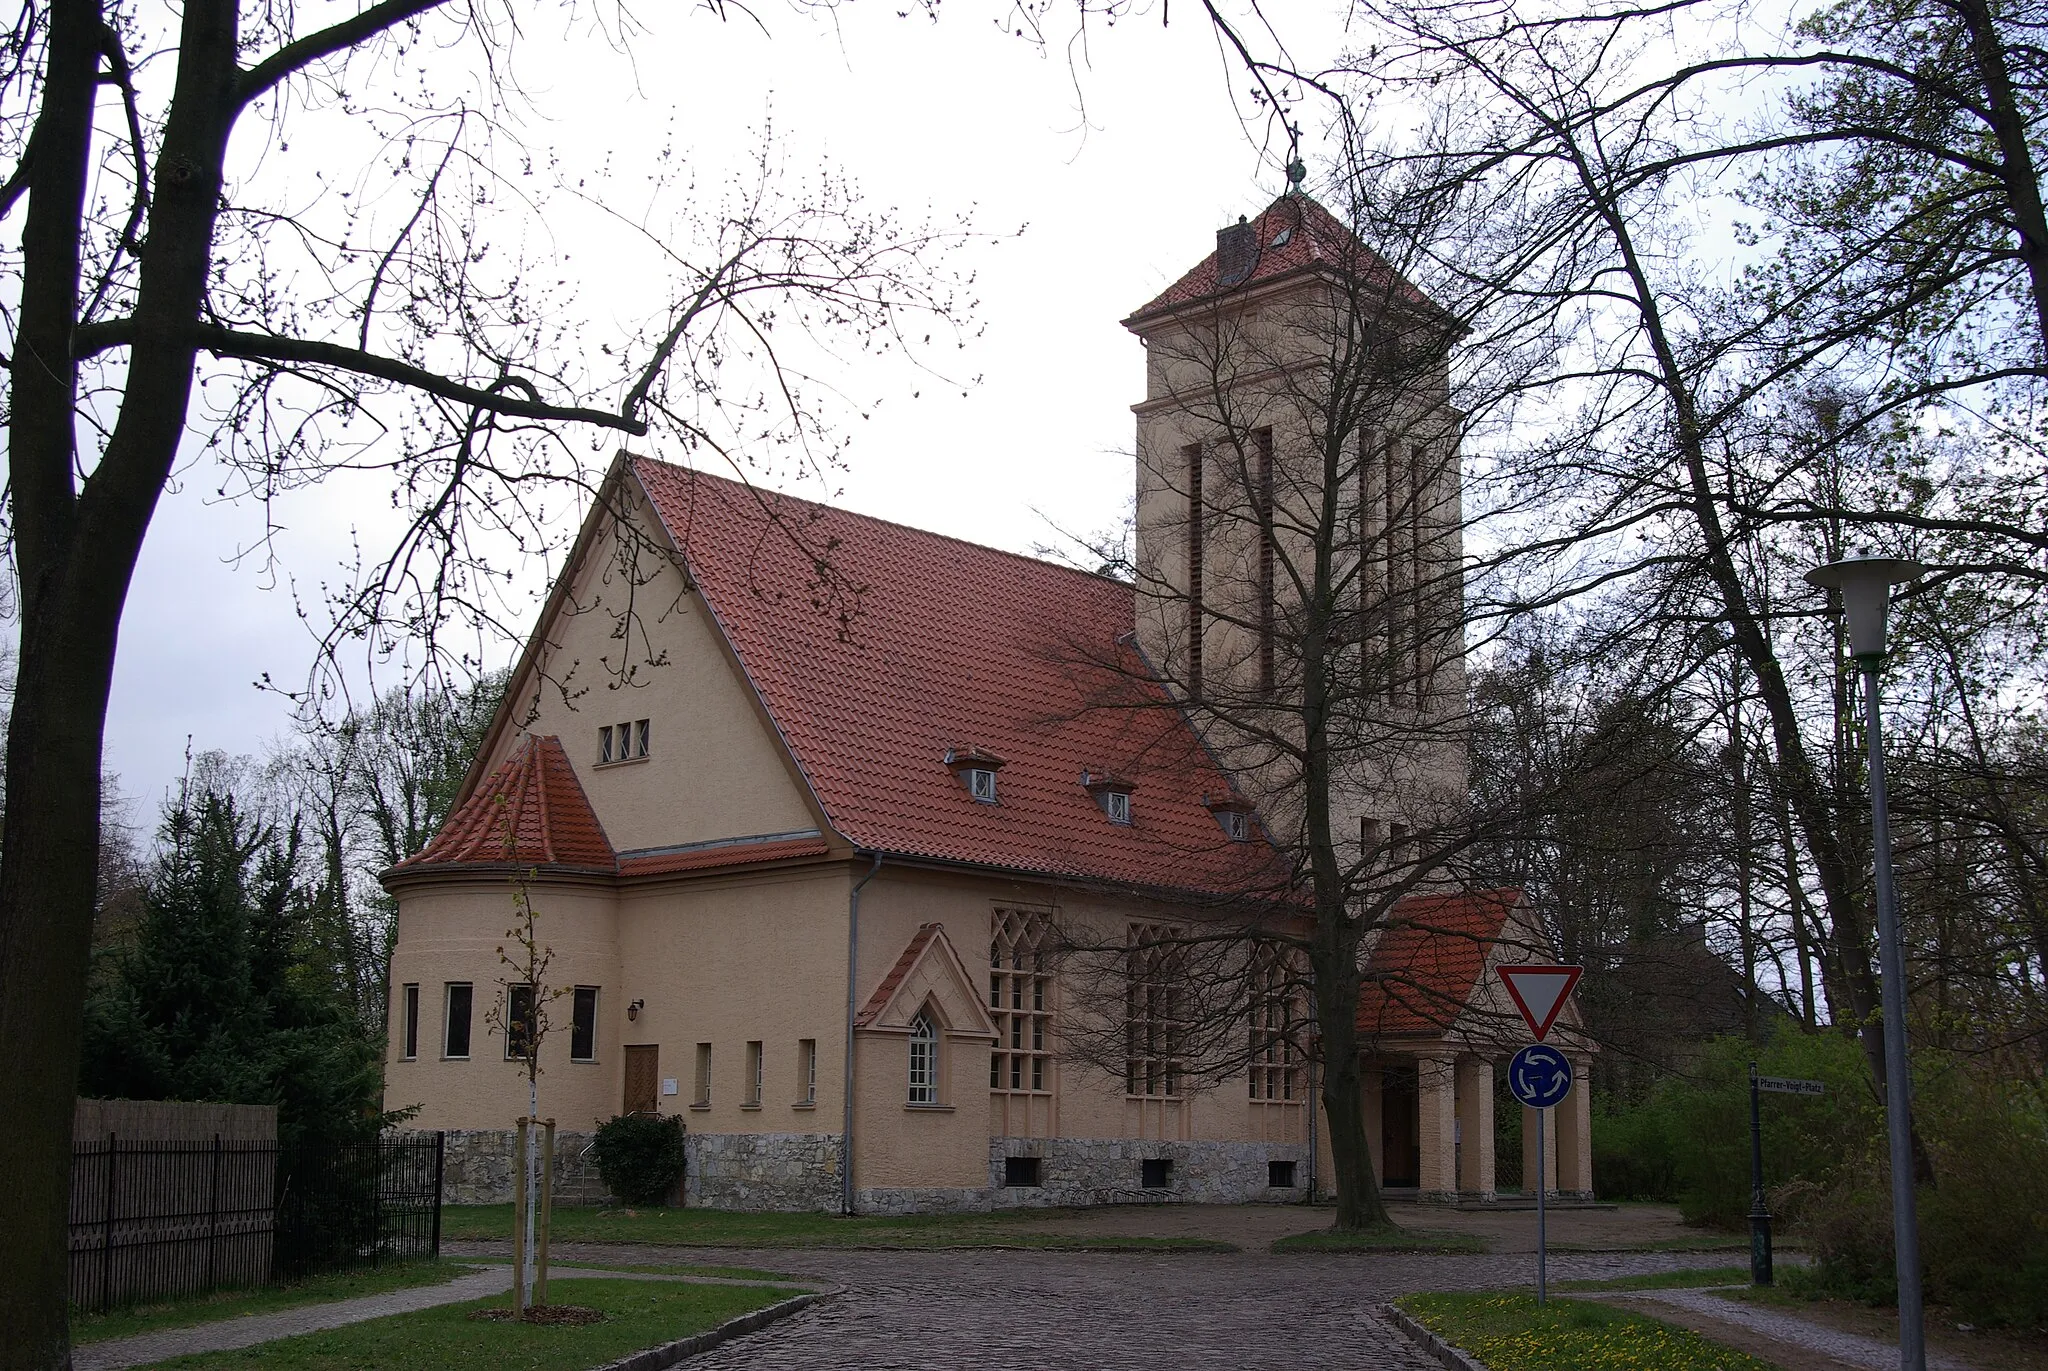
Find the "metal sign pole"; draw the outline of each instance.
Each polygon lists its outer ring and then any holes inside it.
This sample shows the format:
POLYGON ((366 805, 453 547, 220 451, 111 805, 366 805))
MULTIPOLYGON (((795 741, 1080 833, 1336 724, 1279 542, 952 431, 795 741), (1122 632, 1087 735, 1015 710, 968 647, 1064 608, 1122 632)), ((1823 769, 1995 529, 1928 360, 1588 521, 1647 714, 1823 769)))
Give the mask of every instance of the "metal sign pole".
POLYGON ((1759 1081, 1757 1065, 1752 1061, 1749 1066, 1752 1182, 1752 1204, 1750 1213, 1751 1239, 1751 1272, 1753 1286, 1769 1286, 1773 1284, 1773 1262, 1771 1218, 1766 1205, 1763 1176, 1760 1124, 1759 1081))
POLYGON ((1547 1253, 1546 1212, 1546 1184, 1545 1167, 1546 1153, 1545 1122, 1549 1109, 1541 1108, 1536 1110, 1536 1176, 1538 1241, 1537 1264, 1537 1301, 1540 1307, 1546 1302, 1546 1257, 1547 1253))

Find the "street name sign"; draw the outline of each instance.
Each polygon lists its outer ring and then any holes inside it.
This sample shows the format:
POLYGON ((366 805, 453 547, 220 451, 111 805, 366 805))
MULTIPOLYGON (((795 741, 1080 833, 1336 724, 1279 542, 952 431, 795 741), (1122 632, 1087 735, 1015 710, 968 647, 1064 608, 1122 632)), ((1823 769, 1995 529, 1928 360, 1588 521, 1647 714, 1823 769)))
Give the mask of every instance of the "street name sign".
POLYGON ((1510 1091, 1519 1102, 1531 1108, 1546 1109, 1558 1104, 1568 1095, 1573 1083, 1573 1069, 1568 1059, 1558 1050, 1542 1044, 1532 1044, 1519 1050, 1509 1064, 1508 1081, 1510 1091))
POLYGON ((1498 971, 1510 995, 1538 1043, 1543 1042, 1559 1016, 1564 1004, 1583 972, 1583 967, 1578 965, 1525 964, 1499 967, 1498 971))
POLYGON ((1821 1096, 1824 1092, 1824 1083, 1820 1081, 1792 1078, 1781 1078, 1761 1075, 1756 1078, 1757 1088, 1763 1091, 1811 1096, 1821 1096))

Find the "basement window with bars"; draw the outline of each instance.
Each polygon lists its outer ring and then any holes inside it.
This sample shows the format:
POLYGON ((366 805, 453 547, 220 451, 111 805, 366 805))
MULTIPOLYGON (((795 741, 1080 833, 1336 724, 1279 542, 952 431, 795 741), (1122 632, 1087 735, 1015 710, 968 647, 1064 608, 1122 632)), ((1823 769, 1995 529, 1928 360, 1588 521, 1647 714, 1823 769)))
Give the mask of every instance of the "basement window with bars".
POLYGON ((998 1037, 991 1054, 991 1091, 1018 1093, 1045 1093, 1051 1090, 1050 1063, 1051 978, 1049 961, 1053 932, 1051 919, 1044 910, 996 910, 991 942, 989 1006, 998 1037))

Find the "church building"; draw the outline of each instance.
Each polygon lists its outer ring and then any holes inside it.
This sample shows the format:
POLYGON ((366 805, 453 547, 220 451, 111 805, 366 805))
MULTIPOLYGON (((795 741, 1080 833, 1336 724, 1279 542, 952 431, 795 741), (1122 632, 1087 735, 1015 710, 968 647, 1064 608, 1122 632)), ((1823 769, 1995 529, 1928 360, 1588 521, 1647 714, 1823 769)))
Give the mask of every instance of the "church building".
MULTIPOLYGON (((1353 858, 1418 864, 1419 836, 1450 825, 1465 787, 1457 433, 1441 351, 1419 347, 1435 308, 1323 207, 1297 190, 1218 235, 1218 250, 1124 323, 1147 348, 1147 390, 1137 410, 1137 531, 1129 578, 1079 571, 623 453, 607 475, 446 824, 429 845, 383 877, 398 902, 385 1108, 418 1107, 410 1128, 503 1132, 527 1107, 524 1067, 502 1027, 533 1012, 499 952, 524 900, 548 949, 540 1112, 578 1130, 623 1112, 681 1115, 687 1130, 686 1202, 717 1207, 878 1212, 1158 1200, 1287 1202, 1332 1184, 1308 1023, 1292 991, 1220 1034, 1190 1023, 1189 961, 1152 950, 1261 901, 1298 920, 1285 853, 1304 820, 1293 771, 1247 710, 1294 690, 1292 633, 1315 504, 1342 484, 1351 709, 1395 722, 1337 778, 1335 830, 1353 858), (1363 308, 1376 346, 1412 363, 1400 385, 1355 395, 1371 422, 1331 419, 1328 379, 1363 308), (1220 1076, 1201 1058, 1219 1036, 1244 1048, 1220 1076)), ((1460 891, 1420 879, 1374 946, 1359 1016, 1367 1058, 1366 1133, 1386 1188, 1435 1200, 1489 1201, 1496 1191, 1496 1068, 1517 1046, 1494 966, 1549 958, 1517 891, 1460 891)), ((1591 1195, 1588 1091, 1556 1109, 1546 1169, 1558 1191, 1591 1195)))

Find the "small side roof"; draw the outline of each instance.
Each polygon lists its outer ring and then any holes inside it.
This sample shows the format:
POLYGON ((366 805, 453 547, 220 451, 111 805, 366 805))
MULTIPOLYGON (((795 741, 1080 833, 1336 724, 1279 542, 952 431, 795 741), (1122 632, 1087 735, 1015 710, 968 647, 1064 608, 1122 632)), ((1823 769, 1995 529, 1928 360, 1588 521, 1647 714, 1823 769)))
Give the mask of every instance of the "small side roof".
POLYGON ((1470 1004, 1487 961, 1523 891, 1503 888, 1483 891, 1410 896, 1394 906, 1387 929, 1373 949, 1361 994, 1356 1026, 1368 1038, 1447 1033, 1470 1004))
POLYGON ((393 868, 394 873, 430 866, 493 864, 615 872, 616 855, 559 739, 552 736, 529 737, 451 814, 427 848, 393 868))

